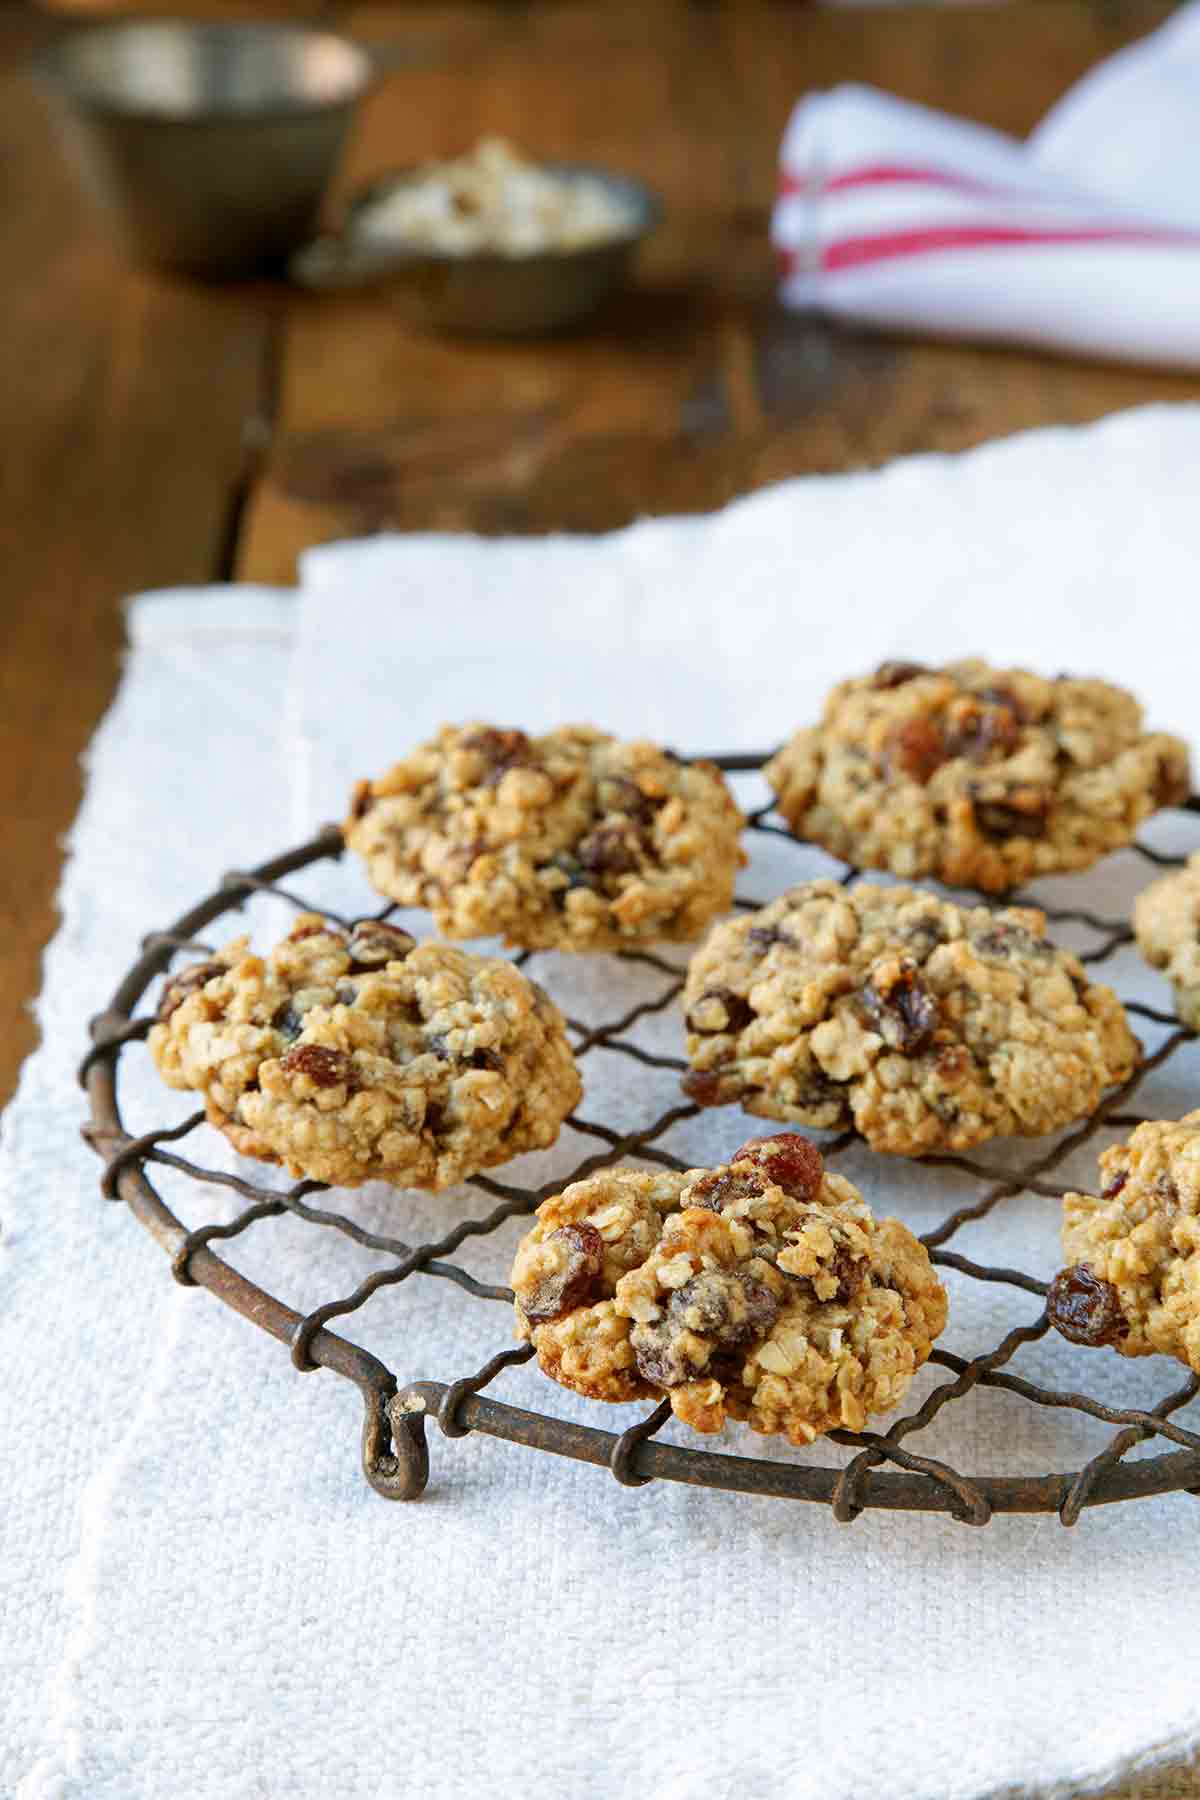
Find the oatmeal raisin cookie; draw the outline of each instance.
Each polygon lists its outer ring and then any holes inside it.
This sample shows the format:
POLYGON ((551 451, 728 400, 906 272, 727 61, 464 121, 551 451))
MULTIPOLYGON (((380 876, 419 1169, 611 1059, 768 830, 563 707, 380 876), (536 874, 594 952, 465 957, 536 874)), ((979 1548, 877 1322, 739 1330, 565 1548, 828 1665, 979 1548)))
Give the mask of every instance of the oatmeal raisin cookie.
POLYGON ((1047 1305, 1052 1324, 1069 1340, 1091 1346, 1108 1345, 1129 1358, 1159 1353, 1174 1357, 1200 1374, 1200 1110, 1176 1122, 1147 1122, 1136 1127, 1127 1143, 1113 1146, 1100 1155, 1101 1194, 1070 1193, 1064 1200, 1062 1242, 1068 1264, 1053 1281, 1047 1305))
POLYGON ((315 915, 303 915, 289 935, 265 958, 251 953, 245 936, 230 943, 213 959, 168 977, 148 1045, 167 1084, 202 1093, 209 1120, 244 1154, 286 1164, 292 1173, 347 1187, 378 1179, 402 1186, 442 1189, 531 1149, 549 1146, 582 1090, 561 1014, 540 988, 509 963, 436 942, 417 945, 408 933, 370 918, 343 932, 315 915))
POLYGON ((786 1133, 744 1144, 722 1168, 676 1174, 613 1168, 576 1183, 541 1206, 536 1223, 518 1249, 513 1271, 518 1337, 533 1342, 541 1369, 561 1384, 591 1398, 615 1402, 668 1396, 675 1415, 701 1433, 719 1432, 728 1416, 802 1445, 837 1427, 861 1431, 870 1415, 897 1407, 946 1322, 947 1300, 924 1248, 897 1219, 877 1220, 850 1181, 825 1170, 817 1147, 798 1134, 786 1133))
POLYGON ((912 663, 886 662, 873 675, 843 682, 830 693, 820 724, 797 732, 766 768, 780 810, 794 831, 858 867, 885 869, 905 878, 932 875, 951 884, 1000 893, 1036 875, 1087 868, 1108 852, 1129 844, 1139 823, 1160 807, 1178 804, 1189 792, 1188 752, 1182 739, 1143 731, 1141 707, 1130 693, 1102 681, 1037 675, 967 660, 936 669, 912 663))
POLYGON ((438 929, 451 939, 501 935, 511 944, 533 949, 609 950, 656 940, 690 941, 731 904, 736 871, 744 861, 738 842, 743 819, 718 768, 708 762, 684 763, 648 741, 623 742, 586 726, 565 727, 532 739, 521 731, 476 724, 446 727, 381 777, 358 784, 345 828, 346 842, 364 857, 370 879, 380 892, 405 905, 430 907, 438 929))
POLYGON ((815 1127, 857 1129, 875 1149, 912 1155, 965 1149, 998 1135, 1038 1135, 1063 1126, 1093 1109, 1103 1090, 1131 1074, 1140 1048, 1111 989, 1090 982, 1078 958, 1045 940, 1043 914, 1032 909, 964 908, 922 890, 821 880, 795 887, 759 911, 718 924, 691 959, 684 995, 691 1071, 682 1085, 705 1106, 739 1102, 747 1112, 815 1127))
POLYGON ((1139 949, 1151 966, 1165 970, 1173 984, 1178 1018, 1194 1030, 1200 1030, 1200 851, 1191 857, 1186 866, 1155 881, 1139 895, 1134 905, 1133 924, 1139 949))

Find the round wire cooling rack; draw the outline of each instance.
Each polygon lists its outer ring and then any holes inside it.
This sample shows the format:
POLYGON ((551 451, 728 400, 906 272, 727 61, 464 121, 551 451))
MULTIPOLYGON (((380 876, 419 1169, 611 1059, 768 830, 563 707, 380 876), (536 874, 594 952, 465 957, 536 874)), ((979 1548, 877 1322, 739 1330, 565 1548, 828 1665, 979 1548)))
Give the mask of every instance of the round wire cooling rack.
MULTIPOLYGON (((501 1402, 483 1392, 505 1368, 531 1360, 531 1345, 503 1349, 475 1373, 449 1382, 421 1380, 402 1388, 386 1362, 330 1327, 358 1312, 375 1293, 421 1274, 446 1282, 449 1289, 504 1306, 502 1332, 511 1330, 511 1289, 483 1282, 450 1259, 464 1241, 485 1236, 585 1175, 628 1158, 675 1170, 692 1166, 665 1147, 673 1127, 698 1115, 696 1105, 676 1104, 633 1132, 573 1115, 567 1124, 600 1147, 568 1173, 534 1190, 479 1175, 466 1185, 492 1204, 489 1212, 461 1219, 440 1238, 413 1245, 368 1229, 332 1207, 314 1203, 327 1186, 309 1179, 278 1188, 204 1166, 167 1147, 206 1127, 202 1110, 176 1125, 129 1134, 118 1101, 120 1057, 147 1037, 155 1013, 135 1011, 150 985, 180 953, 207 954, 196 934, 260 893, 337 920, 337 914, 282 885, 300 870, 343 855, 342 832, 330 825, 310 841, 251 870, 232 872, 167 930, 150 932, 106 1010, 90 1021, 92 1044, 79 1069, 91 1110, 83 1135, 104 1162, 99 1188, 106 1199, 122 1201, 165 1251, 177 1282, 202 1288, 289 1347, 297 1371, 328 1369, 357 1385, 364 1405, 361 1463, 370 1487, 386 1498, 408 1501, 421 1495, 430 1476, 426 1426, 431 1415, 449 1439, 475 1432, 603 1467, 630 1488, 661 1479, 697 1486, 827 1504, 846 1523, 868 1508, 946 1513, 963 1523, 983 1526, 997 1513, 1055 1513, 1070 1526, 1086 1507, 1182 1491, 1200 1495, 1200 1437, 1171 1416, 1200 1393, 1200 1375, 1180 1381, 1148 1410, 1109 1406, 1083 1392, 1041 1386, 1006 1369, 1014 1354, 1050 1331, 1045 1310, 969 1360, 935 1346, 929 1361, 950 1376, 883 1433, 832 1431, 827 1436, 856 1453, 841 1467, 732 1455, 653 1441, 671 1415, 667 1400, 620 1435, 501 1402), (1075 1470, 1033 1476, 967 1475, 914 1449, 911 1441, 943 1411, 978 1386, 1002 1389, 1035 1407, 1071 1410, 1116 1428, 1101 1451, 1075 1470), (337 1231, 388 1260, 347 1295, 301 1313, 236 1270, 212 1247, 280 1214, 337 1231), (187 1229, 156 1190, 147 1172, 151 1165, 232 1192, 247 1203, 229 1220, 187 1229), (1131 1449, 1153 1438, 1176 1448, 1126 1461, 1131 1449)), ((1053 1178, 1062 1163, 1103 1128, 1131 1126, 1140 1118, 1123 1110, 1144 1078, 1195 1036, 1171 1015, 1135 1001, 1126 1010, 1169 1030, 1161 1044, 1087 1120, 1021 1165, 1000 1171, 963 1156, 925 1158, 969 1178, 979 1192, 921 1237, 935 1264, 981 1283, 1002 1283, 1044 1301, 1048 1283, 1018 1268, 988 1266, 946 1247, 962 1226, 984 1218, 998 1202, 1027 1192, 1058 1199, 1068 1190, 1053 1178)), ((639 1019, 668 1010, 684 986, 679 968, 648 950, 619 953, 665 981, 654 994, 606 1023, 569 1019, 577 1059, 601 1049, 682 1074, 685 1062, 649 1051, 626 1036, 639 1019)), ((1100 964, 1132 938, 1127 924, 1082 910, 1042 908, 1053 921, 1084 924, 1101 938, 1080 960, 1100 964)), ((748 815, 748 831, 798 842, 767 805, 748 815)), ((767 757, 748 754, 711 757, 729 774, 757 771, 767 757)), ((1174 866, 1183 861, 1138 843, 1133 849, 1150 864, 1174 866)), ((827 1162, 858 1140, 849 1130, 822 1147, 827 1162)), ((849 867, 840 878, 849 886, 860 872, 849 867)), ((750 909, 764 902, 739 898, 737 906, 750 909)))

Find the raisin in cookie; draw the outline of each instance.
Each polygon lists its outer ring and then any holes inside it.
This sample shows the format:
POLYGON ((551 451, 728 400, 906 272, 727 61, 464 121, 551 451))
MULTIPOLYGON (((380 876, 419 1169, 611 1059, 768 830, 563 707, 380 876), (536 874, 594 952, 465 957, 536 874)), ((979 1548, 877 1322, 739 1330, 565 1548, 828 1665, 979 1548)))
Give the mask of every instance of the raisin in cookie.
POLYGON ((665 1174, 613 1168, 574 1184, 539 1208, 537 1222, 518 1249, 513 1271, 518 1337, 533 1342, 543 1372, 586 1397, 615 1402, 668 1396, 675 1415, 701 1433, 719 1432, 728 1416, 802 1445, 835 1428, 861 1430, 871 1414, 896 1408, 946 1322, 947 1300, 925 1249, 897 1219, 877 1220, 850 1182, 825 1170, 816 1145, 791 1133, 750 1141, 719 1169, 665 1174))
POLYGON ((1137 898, 1132 916, 1136 939, 1143 956, 1154 967, 1164 969, 1174 985, 1176 1011, 1181 1020, 1194 1030, 1200 1030, 1200 851, 1191 857, 1185 867, 1152 883, 1137 898))
POLYGON ((1182 739, 1143 732, 1141 707, 1130 693, 1103 682, 1063 677, 1053 680, 968 659, 937 670, 907 663, 884 663, 874 675, 841 683, 829 696, 820 725, 797 733, 765 770, 791 829, 856 866, 885 869, 904 877, 933 875, 948 883, 1000 893, 1035 875, 1087 868, 1104 854, 1129 843, 1138 824, 1157 808, 1180 803, 1189 791, 1188 753, 1182 739))
POLYGON ((439 943, 416 944, 406 932, 371 919, 340 931, 316 915, 305 915, 266 959, 249 952, 245 936, 230 943, 215 960, 185 969, 167 981, 149 1043, 159 1071, 170 1085, 203 1093, 208 1118, 244 1154, 286 1164, 291 1172, 346 1187, 375 1180, 439 1190, 528 1150, 551 1145, 582 1090, 561 1014, 545 993, 510 964, 439 943))
POLYGON ((1147 1122, 1136 1127, 1127 1144, 1114 1145, 1099 1157, 1103 1186, 1100 1195, 1070 1193, 1064 1200, 1062 1240, 1068 1263, 1051 1285, 1047 1306, 1051 1322, 1069 1340, 1091 1346, 1108 1345, 1130 1358, 1157 1353, 1170 1355, 1200 1373, 1200 1110, 1176 1122, 1147 1122))
POLYGON ((705 1106, 738 1102, 751 1113, 823 1128, 855 1127, 876 1150, 911 1154, 970 1147, 996 1135, 1046 1133, 1092 1110, 1104 1089, 1130 1075, 1140 1050, 1112 990, 1089 982, 1078 959, 1044 939, 1044 915, 1033 909, 964 908, 920 890, 864 884, 849 888, 825 879, 793 888, 759 911, 717 925, 691 960, 684 993, 691 1073, 684 1077, 685 1092, 705 1106))
POLYGON ((710 763, 685 764, 649 742, 623 742, 587 727, 564 727, 539 738, 479 724, 446 728, 377 780, 358 784, 345 830, 346 842, 365 857, 370 880, 381 892, 406 905, 430 907, 439 930, 451 938, 502 935, 508 943, 534 949, 603 950, 651 940, 692 940, 732 902, 743 820, 719 770, 710 763))

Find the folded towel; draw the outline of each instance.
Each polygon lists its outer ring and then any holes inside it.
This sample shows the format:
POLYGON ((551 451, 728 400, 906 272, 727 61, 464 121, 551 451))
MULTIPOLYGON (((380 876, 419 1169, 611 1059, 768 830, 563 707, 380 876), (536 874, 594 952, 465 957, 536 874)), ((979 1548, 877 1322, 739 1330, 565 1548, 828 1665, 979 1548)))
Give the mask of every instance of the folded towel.
POLYGON ((1160 30, 1096 67, 1055 106, 1026 142, 857 85, 808 96, 796 106, 785 133, 772 235, 780 256, 785 302, 863 323, 931 334, 1016 341, 1151 364, 1200 366, 1200 7, 1195 0, 1160 30))

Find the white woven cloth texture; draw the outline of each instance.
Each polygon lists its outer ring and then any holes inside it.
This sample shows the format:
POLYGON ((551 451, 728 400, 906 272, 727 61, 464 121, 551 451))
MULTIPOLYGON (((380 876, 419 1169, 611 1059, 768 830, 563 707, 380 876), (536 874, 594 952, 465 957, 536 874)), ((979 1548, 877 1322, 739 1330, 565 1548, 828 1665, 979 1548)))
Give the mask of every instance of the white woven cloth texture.
POLYGON ((806 96, 795 107, 781 146, 780 189, 771 232, 783 266, 782 296, 790 304, 884 327, 1023 342, 1149 364, 1200 366, 1200 6, 1193 0, 1158 30, 1097 66, 1059 101, 1026 141, 852 83, 806 96))
MULTIPOLYGON (((507 541, 391 536, 310 553, 298 594, 239 588, 144 596, 130 610, 132 649, 119 697, 94 742, 38 1009, 45 1042, 26 1066, 0 1145, 0 1426, 6 1485, 0 1588, 0 1791, 27 1799, 384 1800, 399 1794, 774 1800, 983 1800, 983 1796, 1073 1794, 1190 1747, 1200 1732, 1200 1701, 1186 1648, 1200 1631, 1191 1499, 1091 1510, 1073 1532, 1051 1518, 1002 1518, 978 1532, 943 1517, 868 1513, 844 1528, 822 1507, 659 1484, 630 1492, 601 1471, 476 1436, 452 1442, 430 1428, 433 1482, 419 1505, 387 1505, 358 1470, 359 1398, 349 1383, 293 1371, 286 1350, 201 1292, 175 1286, 162 1253, 122 1207, 101 1202, 72 1073, 85 1033, 148 928, 167 924, 229 868, 261 859, 341 814, 351 778, 379 768, 443 719, 474 715, 535 728, 582 717, 694 751, 769 746, 813 714, 831 681, 894 654, 939 660, 981 649, 997 660, 1110 675, 1138 688, 1154 724, 1194 736, 1197 409, 1155 409, 855 476, 793 481, 707 518, 650 522, 611 537, 507 541)), ((423 1275, 381 1293, 346 1326, 405 1380, 466 1375, 510 1340, 506 1312, 423 1275)), ((920 1447, 971 1472, 1074 1468, 1108 1441, 1107 1427, 982 1390, 943 1413, 920 1447)), ((337 1233, 286 1219, 260 1222, 224 1251, 235 1265, 301 1309, 347 1292, 380 1260, 337 1233)), ((1045 1341, 1019 1352, 1016 1372, 1144 1406, 1177 1385, 1178 1369, 1045 1341)), ((875 1205, 925 1230, 955 1203, 959 1177, 854 1150, 842 1164, 875 1205)), ((1057 1265, 1056 1203, 1026 1194, 962 1234, 965 1253, 1050 1274, 1057 1265)), ((611 958, 541 957, 532 968, 575 1013, 614 1017, 656 978, 611 958)), ((464 1191, 431 1198, 372 1187, 338 1197, 350 1216, 417 1242, 490 1205, 464 1191)), ((587 1059, 584 1117, 648 1121, 672 1101, 673 1077, 600 1052, 587 1059)), ((1031 1296, 952 1277, 947 1348, 971 1354, 1038 1312, 1031 1296)), ((1122 914, 1146 869, 1124 854, 1091 875, 1043 883, 1046 898, 1122 914)), ((495 1396, 620 1430, 640 1409, 589 1408, 523 1368, 500 1376, 495 1396)), ((187 1115, 189 1097, 160 1091, 140 1047, 122 1058, 124 1115, 134 1130, 187 1115)), ((746 1132, 728 1110, 686 1124, 671 1141, 682 1156, 718 1161, 746 1132)), ((828 865, 773 839, 742 879, 755 895, 828 865)), ((363 912, 375 902, 350 860, 295 879, 328 903, 363 912)), ((1167 1116, 1194 1104, 1200 1058, 1186 1050, 1140 1099, 1167 1116)), ((521 1222, 459 1251, 471 1271, 503 1281, 521 1222)), ((227 1216, 231 1196, 160 1176, 188 1223, 227 1216)), ((593 1146, 572 1136, 508 1172, 529 1183, 566 1170, 593 1146)), ((1125 953, 1112 970, 1121 992, 1165 1003, 1165 985, 1125 953)), ((771 1446, 731 1427, 730 1451, 839 1463, 847 1452, 771 1446)), ((639 1042, 678 1054, 675 1011, 645 1020, 639 1042)), ((1187 820, 1151 824, 1150 841, 1183 847, 1187 820)), ((253 905, 248 925, 265 943, 279 907, 253 905)), ((206 1127, 186 1147, 233 1166, 206 1127)), ((1093 1180, 1092 1149, 1070 1171, 1093 1180)), ((917 1397, 947 1377, 924 1370, 917 1397)))

